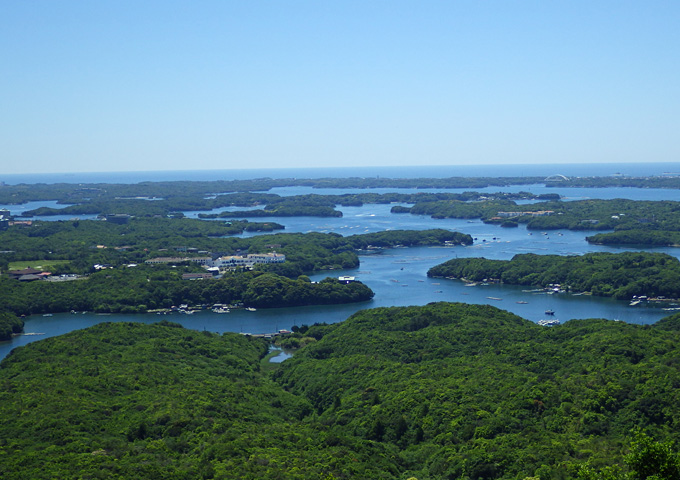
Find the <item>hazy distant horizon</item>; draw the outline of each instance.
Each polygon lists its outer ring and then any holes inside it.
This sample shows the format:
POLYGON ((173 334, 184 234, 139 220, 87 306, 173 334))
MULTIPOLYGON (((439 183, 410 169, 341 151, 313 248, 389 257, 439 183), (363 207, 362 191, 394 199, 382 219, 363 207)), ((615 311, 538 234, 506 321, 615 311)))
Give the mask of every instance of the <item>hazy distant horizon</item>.
POLYGON ((339 170, 378 169, 441 169, 445 170, 458 168, 467 169, 479 168, 484 169, 499 167, 504 168, 541 167, 557 169, 561 166, 595 165, 604 166, 608 165, 615 166, 619 165, 623 168, 628 165, 676 165, 680 166, 680 160, 676 161, 667 161, 651 162, 645 161, 607 162, 564 162, 556 163, 542 162, 510 163, 488 163, 484 162, 471 164, 431 164, 377 165, 348 166, 338 165, 294 166, 246 167, 239 166, 235 167, 213 168, 188 168, 166 169, 161 168, 151 169, 99 169, 76 171, 78 170, 59 170, 36 172, 25 171, 9 172, 0 172, 0 176, 27 175, 62 175, 99 174, 117 174, 121 173, 132 174, 136 173, 147 174, 155 172, 182 172, 251 171, 260 171, 265 172, 273 170, 279 171, 288 170, 322 170, 326 169, 339 170))
POLYGON ((301 178, 306 179, 364 177, 403 178, 490 177, 520 177, 547 176, 559 174, 570 176, 603 176, 616 175, 635 176, 680 175, 680 162, 642 162, 638 163, 580 163, 546 164, 460 165, 345 167, 272 168, 240 169, 167 170, 108 172, 76 172, 25 174, 0 174, 0 182, 7 184, 64 183, 133 183, 159 181, 178 181, 247 180, 259 178, 301 178))

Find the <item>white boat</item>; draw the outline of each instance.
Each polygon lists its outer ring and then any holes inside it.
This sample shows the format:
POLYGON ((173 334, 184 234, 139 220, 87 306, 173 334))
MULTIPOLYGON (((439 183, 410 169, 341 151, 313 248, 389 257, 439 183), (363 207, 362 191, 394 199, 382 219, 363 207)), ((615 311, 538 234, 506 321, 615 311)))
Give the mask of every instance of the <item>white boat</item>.
POLYGON ((541 326, 552 326, 559 325, 560 321, 556 319, 543 319, 545 320, 540 320, 536 323, 541 326))

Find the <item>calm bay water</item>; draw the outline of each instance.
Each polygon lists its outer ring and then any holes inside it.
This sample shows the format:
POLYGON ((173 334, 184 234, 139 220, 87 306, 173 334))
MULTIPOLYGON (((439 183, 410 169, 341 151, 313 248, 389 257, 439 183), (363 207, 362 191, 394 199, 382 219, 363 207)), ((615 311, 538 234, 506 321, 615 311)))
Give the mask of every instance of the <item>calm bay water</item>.
MULTIPOLYGON (((552 231, 545 235, 540 232, 529 232, 523 227, 506 229, 476 221, 450 219, 434 220, 427 216, 389 213, 392 205, 365 205, 361 207, 342 207, 343 218, 254 218, 253 221, 271 221, 284 224, 287 232, 332 232, 347 235, 396 229, 414 229, 443 228, 468 233, 476 239, 474 245, 466 247, 425 247, 389 249, 379 254, 362 256, 360 267, 355 270, 324 272, 311 276, 314 281, 330 276, 352 275, 371 287, 377 295, 372 301, 359 304, 281 309, 261 309, 255 312, 236 310, 228 314, 202 312, 192 315, 135 315, 55 314, 49 317, 33 316, 26 320, 25 332, 42 334, 17 336, 10 342, 0 343, 0 358, 4 358, 13 348, 41 339, 88 327, 104 321, 130 321, 150 323, 165 319, 180 323, 188 328, 218 332, 266 333, 321 321, 330 323, 339 322, 361 309, 377 307, 421 305, 437 301, 451 301, 491 305, 511 311, 531 321, 544 319, 546 310, 555 310, 555 317, 563 321, 586 318, 604 318, 640 324, 650 324, 672 313, 660 307, 639 306, 631 307, 625 302, 595 297, 529 292, 519 287, 500 285, 468 287, 458 280, 428 279, 426 273, 429 268, 454 257, 483 257, 495 259, 508 259, 519 253, 575 255, 598 251, 617 252, 636 249, 593 246, 585 242, 586 232, 552 231)), ((534 193, 558 193, 570 199, 591 198, 628 198, 642 200, 671 200, 677 198, 677 191, 657 189, 556 189, 536 185, 502 188, 507 192, 524 190, 534 193)), ((281 195, 296 195, 308 193, 334 194, 349 192, 334 189, 314 190, 304 187, 287 187, 271 191, 281 195)), ((56 202, 33 202, 19 207, 24 211, 39 206, 56 206, 56 202)), ((659 248, 654 250, 679 257, 680 249, 659 248)), ((14 206, 8 206, 13 214, 20 214, 14 206)), ((195 217, 199 212, 186 212, 187 216, 195 217)), ((497 192, 499 188, 491 188, 484 191, 497 192)), ((48 220, 63 219, 48 216, 48 220)))

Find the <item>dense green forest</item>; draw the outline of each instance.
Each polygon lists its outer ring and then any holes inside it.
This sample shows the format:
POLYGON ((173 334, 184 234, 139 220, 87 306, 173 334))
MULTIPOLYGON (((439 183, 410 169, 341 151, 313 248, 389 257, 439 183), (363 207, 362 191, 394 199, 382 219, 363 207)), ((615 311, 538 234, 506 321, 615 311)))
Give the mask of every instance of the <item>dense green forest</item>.
POLYGON ((637 478, 677 479, 678 463, 674 442, 678 441, 680 367, 678 347, 680 316, 670 317, 648 327, 601 320, 578 320, 547 329, 491 306, 440 303, 419 307, 383 308, 359 312, 340 324, 303 329, 308 344, 271 373, 272 364, 261 362, 268 349, 264 341, 229 333, 222 335, 186 330, 174 324, 141 325, 129 323, 103 324, 18 348, 0 364, 0 476, 7 479, 88 478, 258 479, 263 478, 310 479, 523 479, 527 477, 583 480, 637 478), (607 470, 619 470, 620 476, 608 475, 607 470))
POLYGON ((431 268, 428 272, 428 276, 462 279, 473 282, 484 281, 497 281, 509 284, 543 287, 559 284, 562 289, 573 292, 587 292, 594 295, 613 297, 619 299, 630 299, 636 296, 680 298, 680 261, 676 258, 666 254, 643 252, 606 253, 599 252, 576 256, 543 255, 529 254, 516 255, 510 260, 491 260, 483 258, 469 258, 453 259, 431 268))
POLYGON ((0 311, 0 341, 5 341, 11 339, 12 335, 19 333, 23 330, 24 323, 22 319, 18 317, 13 313, 6 311, 0 311))

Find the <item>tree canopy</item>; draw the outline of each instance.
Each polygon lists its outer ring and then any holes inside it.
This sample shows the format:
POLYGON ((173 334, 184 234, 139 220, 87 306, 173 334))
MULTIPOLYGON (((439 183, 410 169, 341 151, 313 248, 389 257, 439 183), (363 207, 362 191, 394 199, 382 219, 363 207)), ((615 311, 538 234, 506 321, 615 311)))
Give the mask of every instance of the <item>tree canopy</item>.
POLYGON ((142 325, 124 322, 103 324, 15 349, 0 365, 0 475, 5 479, 80 478, 242 478, 463 479, 571 478, 600 479, 677 478, 676 425, 680 419, 679 314, 650 327, 600 320, 578 320, 547 329, 491 306, 438 303, 420 307, 384 308, 360 311, 343 323, 299 329, 310 341, 270 375, 261 365, 267 351, 266 341, 230 333, 222 335, 187 330, 173 323, 142 325))

